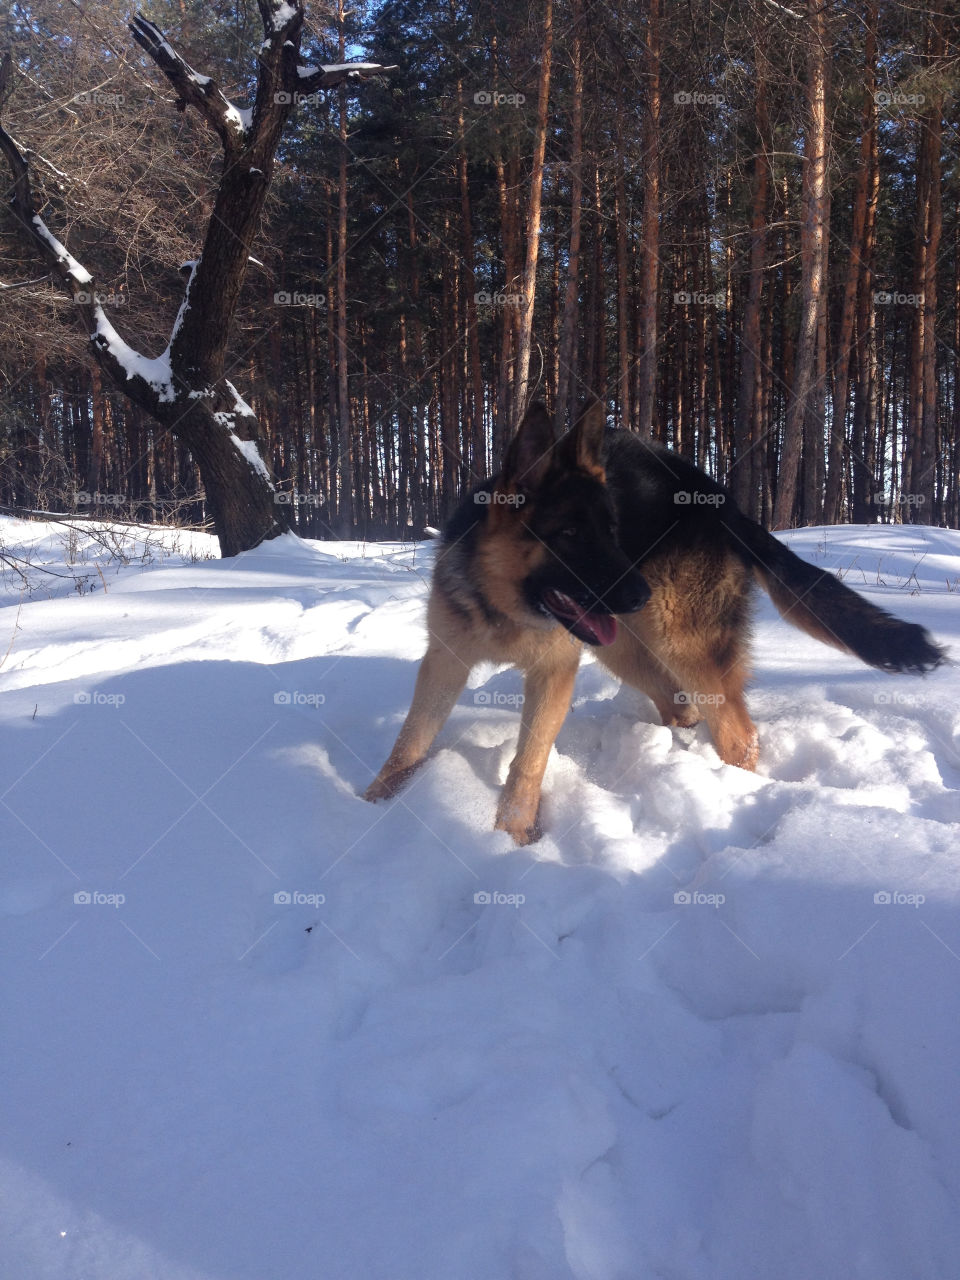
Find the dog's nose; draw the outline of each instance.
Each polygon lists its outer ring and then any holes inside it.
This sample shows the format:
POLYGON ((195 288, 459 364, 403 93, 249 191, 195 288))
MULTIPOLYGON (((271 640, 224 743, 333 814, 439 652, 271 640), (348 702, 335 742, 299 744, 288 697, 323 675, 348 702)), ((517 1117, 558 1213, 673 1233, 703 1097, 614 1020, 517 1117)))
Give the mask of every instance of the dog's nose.
POLYGON ((631 572, 604 595, 604 605, 614 613, 627 613, 639 610, 647 603, 651 595, 651 590, 645 579, 638 572, 631 572))

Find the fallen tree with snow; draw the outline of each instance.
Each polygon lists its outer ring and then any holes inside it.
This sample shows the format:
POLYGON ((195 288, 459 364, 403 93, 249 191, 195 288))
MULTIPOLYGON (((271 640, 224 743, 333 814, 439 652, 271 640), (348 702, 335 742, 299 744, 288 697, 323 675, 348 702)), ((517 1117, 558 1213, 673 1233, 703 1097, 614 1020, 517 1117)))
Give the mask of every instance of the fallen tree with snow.
MULTIPOLYGON (((73 299, 100 368, 130 399, 188 447, 198 466, 223 556, 232 556, 286 530, 288 508, 277 502, 270 466, 262 451, 256 415, 225 374, 230 329, 271 178, 276 150, 294 104, 312 92, 381 73, 385 68, 367 62, 315 68, 301 62, 300 44, 304 20, 303 0, 258 0, 266 37, 258 52, 254 106, 242 110, 229 101, 211 78, 195 72, 152 23, 139 14, 129 25, 133 36, 176 90, 179 109, 194 108, 218 136, 223 148, 223 169, 199 258, 186 266, 184 295, 164 352, 150 359, 130 346, 118 333, 100 305, 95 274, 73 256, 46 225, 37 207, 24 150, 0 124, 0 148, 14 177, 9 209, 43 260, 73 299)), ((12 85, 12 63, 7 55, 0 70, 0 111, 12 85)))

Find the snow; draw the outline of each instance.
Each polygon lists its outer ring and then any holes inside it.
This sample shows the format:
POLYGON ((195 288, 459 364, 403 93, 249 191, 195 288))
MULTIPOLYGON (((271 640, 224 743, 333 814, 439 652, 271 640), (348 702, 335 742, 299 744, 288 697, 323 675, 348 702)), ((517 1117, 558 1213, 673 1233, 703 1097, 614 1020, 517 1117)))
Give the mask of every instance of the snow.
MULTIPOLYGON (((258 446, 255 441, 241 439, 232 431, 230 431, 231 440, 236 449, 241 453, 252 469, 257 472, 268 482, 272 482, 272 478, 261 456, 258 446)), ((219 420, 224 415, 214 414, 219 420)))
POLYGON ((226 115, 230 123, 241 133, 246 133, 251 127, 253 116, 253 108, 239 108, 225 99, 226 115))
POLYGON ((78 286, 93 284, 93 277, 69 252, 65 247, 49 230, 39 215, 33 214, 32 222, 36 234, 47 243, 56 255, 59 262, 67 266, 69 275, 78 286))
MULTIPOLYGON (((325 64, 320 69, 325 73, 334 73, 346 70, 353 72, 369 71, 373 72, 384 69, 381 64, 361 62, 353 62, 345 64, 325 64)), ((300 68, 300 73, 303 74, 305 68, 300 68)))
POLYGON ((232 383, 225 379, 225 384, 234 401, 233 409, 228 412, 217 412, 212 416, 229 431, 232 443, 243 456, 251 467, 273 488, 273 479, 261 455, 257 441, 241 439, 233 430, 235 417, 239 415, 254 418, 254 413, 251 407, 243 398, 232 383))
MULTIPOLYGON (((389 750, 413 691, 433 545, 308 543, 289 535, 222 563, 206 535, 133 530, 125 565, 97 550, 106 528, 0 518, 2 551, 30 559, 30 592, 7 570, 0 578, 3 793, 0 809, 5 1135, 0 1154, 0 1250, 7 1274, 39 1280, 264 1280, 451 1280, 954 1280, 960 1239, 960 839, 960 677, 951 665, 924 679, 883 676, 789 628, 761 598, 751 705, 761 733, 757 775, 721 765, 703 729, 665 730, 646 701, 587 660, 544 782, 544 840, 524 850, 491 829, 497 796, 516 742, 516 672, 478 669, 426 765, 394 803, 372 807, 357 797, 389 750)), ((789 545, 955 648, 960 637, 960 533, 940 530, 853 527, 792 532, 789 545)))
MULTIPOLYGON (((156 391, 161 402, 173 402, 176 398, 171 367, 169 346, 160 356, 151 358, 143 356, 127 344, 118 333, 104 312, 99 302, 94 302, 96 327, 91 338, 108 351, 124 370, 128 379, 137 376, 142 378, 156 391)), ((173 331, 178 328, 186 303, 186 294, 173 331)))

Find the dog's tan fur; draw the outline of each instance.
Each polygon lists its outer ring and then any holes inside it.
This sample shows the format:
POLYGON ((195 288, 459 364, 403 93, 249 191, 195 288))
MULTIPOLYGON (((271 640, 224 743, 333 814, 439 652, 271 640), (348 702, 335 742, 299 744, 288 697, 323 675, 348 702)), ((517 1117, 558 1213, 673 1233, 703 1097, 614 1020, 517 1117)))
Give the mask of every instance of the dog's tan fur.
MULTIPOLYGON (((473 584, 495 615, 494 621, 458 598, 455 582, 432 592, 428 607, 429 645, 418 675, 412 706, 391 753, 365 795, 370 801, 391 797, 419 765, 459 697, 474 666, 483 661, 513 665, 524 672, 524 699, 518 745, 497 810, 496 827, 508 831, 519 845, 539 839, 540 788, 551 748, 568 711, 583 645, 565 629, 532 616, 522 597, 522 584, 546 554, 543 545, 522 535, 536 508, 531 501, 517 511, 508 504, 492 505, 472 563, 473 584)), ((617 639, 596 654, 617 677, 649 694, 665 725, 690 726, 705 717, 722 760, 749 769, 756 767, 757 737, 742 696, 747 673, 741 602, 746 594, 747 570, 730 554, 707 564, 684 555, 668 553, 645 563, 643 572, 653 592, 649 603, 639 612, 620 616, 617 639)), ((574 437, 576 466, 603 483, 595 414, 574 437)), ((444 585, 443 549, 435 582, 444 585)), ((499 491, 515 497, 516 487, 507 483, 499 491)))

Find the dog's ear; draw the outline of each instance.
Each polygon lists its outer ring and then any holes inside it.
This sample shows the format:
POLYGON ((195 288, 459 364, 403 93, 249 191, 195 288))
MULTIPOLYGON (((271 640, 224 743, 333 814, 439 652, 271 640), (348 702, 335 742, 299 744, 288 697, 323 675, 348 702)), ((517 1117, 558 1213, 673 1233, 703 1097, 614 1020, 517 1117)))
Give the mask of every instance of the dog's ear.
POLYGON ((598 475, 602 480, 604 475, 603 456, 603 445, 606 426, 606 413, 603 401, 593 398, 585 404, 576 423, 561 440, 558 447, 569 464, 598 475))
POLYGON ((507 451, 501 473, 501 482, 505 487, 510 486, 522 489, 535 489, 550 466, 555 439, 552 419, 542 403, 534 402, 527 410, 507 451))

